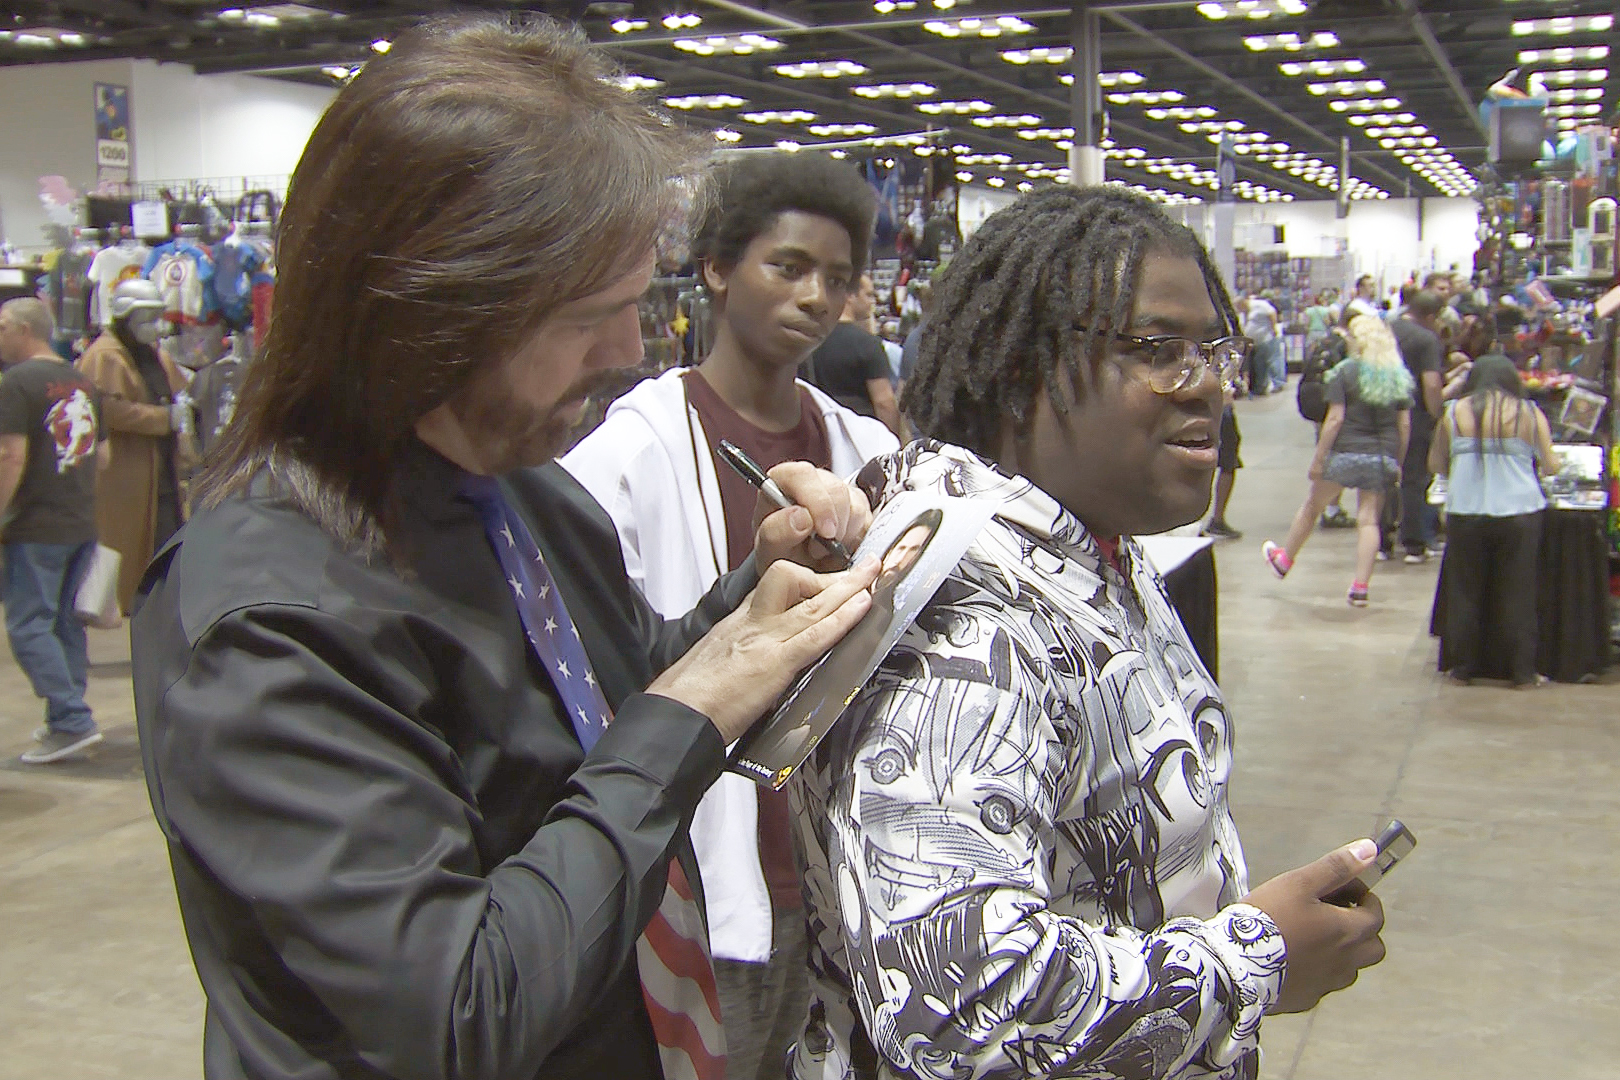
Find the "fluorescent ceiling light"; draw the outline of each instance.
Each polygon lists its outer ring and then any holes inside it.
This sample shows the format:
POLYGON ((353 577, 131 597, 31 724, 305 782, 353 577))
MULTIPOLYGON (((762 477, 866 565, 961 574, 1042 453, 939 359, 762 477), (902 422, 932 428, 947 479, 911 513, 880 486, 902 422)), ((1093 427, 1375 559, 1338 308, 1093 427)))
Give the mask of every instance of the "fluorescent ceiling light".
POLYGON ((1234 132, 1241 131, 1245 126, 1242 121, 1233 120, 1222 121, 1185 122, 1178 125, 1179 129, 1184 133, 1191 134, 1202 132, 1234 132))
POLYGON ((1303 36, 1292 33, 1284 33, 1248 36, 1244 38, 1245 46, 1252 51, 1265 51, 1273 49, 1294 52, 1335 47, 1339 46, 1339 40, 1333 32, 1322 31, 1303 36))
POLYGON ((1359 94, 1382 93, 1386 88, 1386 84, 1380 79, 1369 79, 1365 80, 1342 80, 1331 82, 1309 83, 1307 89, 1314 96, 1337 95, 1343 97, 1359 94))
POLYGON ((755 124, 778 123, 790 124, 795 123, 807 123, 818 118, 815 113, 802 110, 779 111, 777 110, 742 113, 740 118, 746 122, 755 124))
POLYGON ((796 152, 801 149, 801 143, 793 140, 781 140, 774 144, 776 149, 789 153, 796 152))
POLYGON ((922 26, 925 31, 947 38, 967 37, 995 38, 1010 34, 1024 34, 1036 30, 1035 25, 1013 16, 1001 16, 992 18, 967 18, 950 21, 928 21, 922 26))
POLYGON ((888 14, 898 11, 909 11, 915 9, 917 0, 874 0, 873 9, 880 14, 888 14))
POLYGON ((1197 5, 1197 11, 1207 19, 1218 20, 1237 18, 1254 20, 1263 19, 1278 15, 1298 15, 1307 12, 1307 4, 1302 0, 1212 0, 1197 5))
POLYGON ((1596 116, 1602 113, 1604 107, 1600 104, 1564 104, 1551 106, 1546 109, 1546 115, 1553 117, 1563 117, 1596 116))
POLYGON ((937 93, 937 88, 930 84, 918 82, 916 83, 863 85, 852 87, 851 92, 858 96, 871 99, 889 98, 906 99, 918 96, 927 96, 937 93))
POLYGON ((747 104, 747 100, 727 94, 717 94, 713 95, 695 95, 665 98, 662 103, 667 107, 679 110, 709 109, 714 110, 740 107, 747 104))
POLYGON ((1354 126, 1360 126, 1368 124, 1401 124, 1412 123, 1416 121, 1415 115, 1409 112, 1399 113, 1365 113, 1348 116, 1347 121, 1354 126))
POLYGON ((962 115, 984 114, 994 112, 995 106, 989 102, 976 99, 963 101, 943 101, 921 102, 915 106, 919 111, 929 115, 962 115))
POLYGON ((1167 108, 1163 107, 1151 108, 1145 111, 1145 115, 1151 119, 1158 120, 1176 120, 1205 119, 1212 118, 1217 115, 1217 109, 1207 106, 1176 106, 1167 108))
POLYGON ((833 78, 866 74, 869 70, 866 66, 848 59, 809 61, 779 65, 773 69, 777 75, 789 78, 800 79, 812 77, 833 78))
POLYGON ((1393 110, 1401 107, 1402 103, 1401 99, 1393 97, 1378 99, 1374 98, 1333 100, 1328 103, 1330 110, 1337 112, 1376 112, 1393 110))
POLYGON ((1016 133, 1019 138, 1031 141, 1041 139, 1047 140, 1072 139, 1075 134, 1075 129, 1071 127, 1065 128, 1040 128, 1019 130, 1016 133))
POLYGON ((391 48, 391 41, 384 38, 380 38, 373 41, 370 46, 373 51, 379 54, 386 54, 391 48))
POLYGON ((958 163, 966 165, 977 165, 984 164, 1004 166, 1011 165, 1013 160, 1010 155, 1002 153, 991 154, 967 153, 958 155, 956 159, 958 163))
POLYGON ((1545 18, 1541 19, 1517 20, 1512 25, 1512 33, 1516 36, 1525 36, 1538 34, 1559 35, 1581 32, 1599 32, 1611 30, 1613 23, 1613 16, 1608 14, 1590 16, 1545 18))
POLYGON ((694 13, 673 13, 662 18, 662 24, 666 29, 674 30, 694 28, 702 24, 702 18, 694 13))
POLYGON ((1111 104, 1121 105, 1132 104, 1155 105, 1166 103, 1178 103, 1185 100, 1185 94, 1175 90, 1163 90, 1161 91, 1136 91, 1111 93, 1105 96, 1111 104))
POLYGON ((809 133, 818 137, 855 137, 875 134, 878 130, 875 125, 864 123, 849 123, 847 124, 822 124, 812 125, 807 128, 809 133))
POLYGON ((998 115, 974 117, 971 122, 974 126, 982 128, 1011 128, 1037 126, 1044 122, 1043 117, 1033 114, 1021 114, 1019 115, 998 115))
POLYGON ((1289 76, 1308 75, 1322 77, 1329 77, 1350 74, 1360 74, 1366 71, 1367 64, 1359 58, 1344 58, 1301 61, 1289 61, 1278 64, 1280 73, 1289 76))
POLYGON ((616 33, 622 34, 647 30, 650 24, 647 20, 639 19, 619 18, 609 24, 610 28, 616 33))
POLYGON ((722 128, 714 131, 714 136, 717 141, 730 144, 738 142, 743 138, 742 133, 732 129, 722 128))
POLYGON ((782 47, 782 42, 762 35, 748 34, 723 36, 719 35, 698 39, 677 39, 672 43, 676 49, 702 56, 723 55, 749 55, 759 51, 773 51, 782 47))
POLYGON ((1594 46, 1564 47, 1549 49, 1520 50, 1516 57, 1519 64, 1534 64, 1541 63, 1562 64, 1599 61, 1606 59, 1609 55, 1609 45, 1596 45, 1594 46))
POLYGON ((1569 69, 1553 71, 1543 71, 1534 73, 1531 78, 1540 80, 1546 85, 1574 85, 1582 83, 1601 83, 1606 81, 1609 73, 1605 67, 1595 69, 1569 69))
POLYGON ((627 91, 639 91, 659 88, 665 85, 663 81, 643 75, 630 73, 619 76, 611 80, 616 86, 627 91))
POLYGON ((1005 62, 1021 66, 1033 63, 1061 64, 1071 59, 1073 51, 1071 47, 1039 47, 1026 50, 1004 50, 999 54, 1005 62))
POLYGON ((1593 87, 1589 88, 1567 88, 1550 91, 1548 95, 1550 101, 1557 103, 1564 103, 1584 101, 1600 101, 1603 97, 1605 91, 1601 88, 1593 87))

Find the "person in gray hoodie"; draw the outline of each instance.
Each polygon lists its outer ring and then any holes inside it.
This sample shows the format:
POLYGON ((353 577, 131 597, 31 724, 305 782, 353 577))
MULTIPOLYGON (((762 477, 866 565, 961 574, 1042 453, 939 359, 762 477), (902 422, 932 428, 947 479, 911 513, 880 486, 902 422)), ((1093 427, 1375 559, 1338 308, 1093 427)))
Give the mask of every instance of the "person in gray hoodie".
MULTIPOLYGON (((746 559, 752 548, 757 491, 715 457, 721 438, 737 444, 767 470, 789 461, 807 461, 847 478, 870 459, 897 449, 897 439, 881 422, 855 413, 796 376, 800 364, 831 332, 866 264, 876 202, 856 169, 826 157, 780 153, 739 157, 719 164, 706 178, 693 225, 693 253, 712 299, 716 338, 705 359, 693 369, 675 369, 638 384, 610 407, 602 424, 561 460, 615 522, 629 576, 660 613, 685 613, 716 579, 746 559)), ((786 1051, 804 1022, 808 998, 807 949, 786 792, 772 792, 729 773, 708 790, 690 829, 700 867, 732 1080, 782 1077, 786 1051)))

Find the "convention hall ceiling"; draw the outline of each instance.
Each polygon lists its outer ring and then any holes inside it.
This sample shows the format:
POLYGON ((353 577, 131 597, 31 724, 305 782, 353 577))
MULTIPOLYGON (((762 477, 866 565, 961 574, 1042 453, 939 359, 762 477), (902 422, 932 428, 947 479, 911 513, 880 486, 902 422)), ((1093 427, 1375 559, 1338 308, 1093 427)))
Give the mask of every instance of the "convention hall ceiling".
MULTIPOLYGON (((999 185, 1057 175, 1072 135, 1070 55, 1074 8, 1025 0, 577 0, 571 3, 434 3, 427 0, 321 0, 303 4, 216 0, 12 0, 10 24, 0 15, 0 65, 127 57, 191 64, 199 73, 248 72, 329 85, 343 78, 422 15, 453 10, 541 11, 574 22, 615 53, 633 81, 733 146, 800 145, 891 136, 898 152, 918 152, 904 137, 936 132, 927 146, 953 147, 960 170, 999 185)), ((1543 73, 1558 124, 1570 127, 1616 108, 1609 54, 1614 4, 1608 0, 1230 0, 1201 2, 1097 3, 1108 175, 1186 195, 1205 195, 1213 178, 1216 140, 1229 133, 1237 145, 1239 193, 1253 199, 1329 197, 1336 188, 1340 138, 1351 137, 1353 196, 1366 198, 1468 193, 1487 144, 1476 107, 1488 87, 1512 70, 1543 73)))

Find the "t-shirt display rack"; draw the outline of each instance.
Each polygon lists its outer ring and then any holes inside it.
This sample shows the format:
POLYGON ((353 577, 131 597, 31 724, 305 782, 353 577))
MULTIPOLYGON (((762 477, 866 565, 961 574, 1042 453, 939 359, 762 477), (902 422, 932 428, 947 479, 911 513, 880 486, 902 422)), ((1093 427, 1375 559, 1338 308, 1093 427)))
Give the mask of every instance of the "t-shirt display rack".
POLYGON ((46 287, 59 325, 59 348, 68 357, 80 352, 105 324, 113 290, 123 280, 143 277, 157 285, 173 332, 164 347, 183 368, 199 372, 227 356, 248 357, 261 345, 268 332, 275 271, 274 234, 287 181, 285 175, 142 182, 101 189, 84 200, 85 225, 73 230, 68 245, 56 254, 46 287), (141 203, 162 205, 161 231, 148 214, 135 209, 141 203))

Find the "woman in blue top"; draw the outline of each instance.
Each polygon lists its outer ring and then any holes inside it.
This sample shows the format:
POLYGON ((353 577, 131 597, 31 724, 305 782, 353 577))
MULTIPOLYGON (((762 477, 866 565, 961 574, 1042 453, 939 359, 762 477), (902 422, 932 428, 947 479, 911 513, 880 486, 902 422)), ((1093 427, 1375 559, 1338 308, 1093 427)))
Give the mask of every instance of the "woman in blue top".
POLYGON ((1537 617, 1537 564, 1545 501, 1537 473, 1557 470, 1548 421, 1536 404, 1527 400, 1519 373, 1507 356, 1485 355, 1474 362, 1465 396, 1452 403, 1436 431, 1430 455, 1430 470, 1447 476, 1448 541, 1441 573, 1446 592, 1439 666, 1463 684, 1487 672, 1504 671, 1518 687, 1546 681, 1536 675, 1537 617))
POLYGON ((1328 410, 1319 431, 1318 445, 1309 470, 1311 490, 1294 519, 1283 545, 1266 540, 1262 554, 1279 577, 1286 576, 1317 522, 1319 514, 1348 487, 1357 490, 1357 514, 1358 540, 1355 576, 1347 597, 1351 606, 1364 607, 1368 604, 1368 585, 1381 541, 1380 515, 1385 492, 1398 482, 1410 434, 1410 416, 1415 384, 1388 326, 1376 316, 1357 314, 1348 323, 1349 355, 1326 375, 1325 388, 1328 410))

